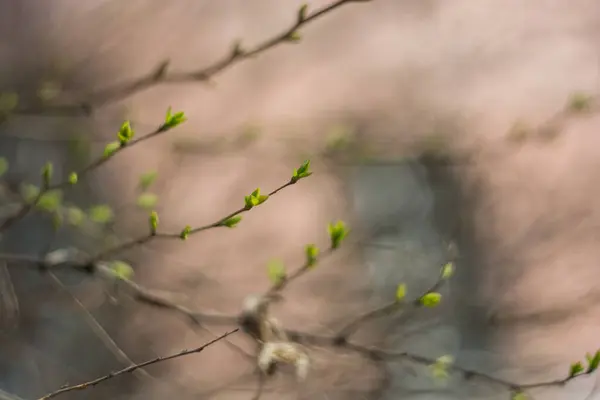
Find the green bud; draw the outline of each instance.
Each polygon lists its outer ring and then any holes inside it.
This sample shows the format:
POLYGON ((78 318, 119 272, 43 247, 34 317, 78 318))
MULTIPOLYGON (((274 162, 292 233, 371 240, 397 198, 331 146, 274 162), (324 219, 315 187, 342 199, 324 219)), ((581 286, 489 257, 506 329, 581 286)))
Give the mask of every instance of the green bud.
POLYGON ((125 146, 126 144, 130 142, 134 135, 134 130, 132 129, 129 121, 125 121, 120 128, 117 136, 121 147, 125 146))
POLYGON ((157 178, 157 172, 154 171, 143 174, 139 179, 139 185, 140 189, 144 191, 148 189, 155 181, 157 178))
POLYGON ((301 39, 302 38, 300 33, 297 31, 292 31, 288 36, 288 40, 295 43, 299 42, 301 39))
POLYGON ((42 169, 42 174, 44 186, 46 187, 50 186, 51 181, 53 174, 53 164, 49 162, 47 162, 42 169))
POLYGON ((232 228, 236 227, 238 223, 242 220, 242 216, 237 215, 229 218, 225 220, 220 223, 221 226, 225 226, 231 228, 232 228))
POLYGON ((67 220, 70 225, 77 226, 81 225, 85 217, 85 213, 80 209, 76 207, 69 207, 67 210, 67 220))
POLYGON ((156 211, 152 211, 150 214, 149 221, 151 234, 154 235, 156 234, 159 222, 159 217, 157 212, 156 211))
POLYGON ((107 223, 113 220, 114 216, 112 209, 107 205, 97 205, 90 208, 89 213, 89 217, 93 222, 101 224, 107 223))
POLYGON ((106 145, 106 146, 103 153, 104 158, 106 158, 110 157, 116 153, 119 149, 121 146, 119 142, 111 142, 106 145))
POLYGON ((162 132, 173 128, 185 122, 187 119, 184 112, 178 112, 173 114, 170 106, 167 111, 163 125, 158 129, 162 132))
POLYGON ((584 370, 583 364, 581 362, 577 362, 570 365, 569 378, 572 378, 582 373, 584 370))
POLYGON ((74 172, 73 172, 69 175, 68 182, 72 185, 73 185, 77 184, 78 180, 78 174, 74 172))
POLYGON ((589 354, 586 354, 586 358, 588 362, 588 367, 586 371, 589 374, 595 371, 598 367, 600 363, 600 350, 599 349, 593 356, 589 354))
POLYGON ((277 260, 272 260, 267 266, 269 278, 273 285, 279 285, 282 281, 286 279, 287 274, 286 271, 285 266, 281 261, 277 260))
POLYGON ((406 284, 402 283, 397 286, 396 295, 396 300, 398 301, 402 301, 406 296, 406 284))
POLYGON ((305 20, 307 15, 308 5, 306 4, 302 4, 298 11, 297 22, 299 24, 303 23, 305 20))
POLYGON ((441 301, 441 294, 436 292, 430 292, 421 297, 420 302, 423 306, 428 307, 436 307, 441 301))
POLYGON ((305 178, 313 174, 310 170, 309 172, 310 164, 310 160, 306 160, 299 168, 294 170, 291 180, 292 183, 296 183, 299 179, 305 178))
POLYGON ((63 194, 61 190, 55 189, 57 190, 51 190, 43 193, 40 197, 37 203, 37 208, 44 210, 44 211, 53 212, 57 211, 62 202, 63 194))
POLYGON ((443 279, 447 279, 451 278, 454 273, 454 264, 451 262, 445 264, 442 270, 442 277, 443 279))
POLYGON ((308 244, 305 249, 306 260, 306 264, 308 267, 312 267, 316 265, 319 252, 319 250, 317 246, 313 244, 308 244))
POLYGON ((134 276, 134 271, 132 267, 128 264, 122 261, 113 261, 110 265, 110 269, 111 271, 117 279, 125 280, 129 280, 134 276))
POLYGON ((187 225, 181 232, 180 234, 180 238, 183 240, 187 240, 192 230, 191 226, 187 225))
POLYGON ((259 205, 265 202, 270 197, 267 195, 261 195, 260 192, 260 188, 258 188, 249 195, 244 197, 245 203, 245 210, 249 210, 255 206, 259 205))
POLYGON ((334 249, 338 248, 343 240, 347 235, 349 231, 345 225, 343 221, 338 221, 335 223, 330 223, 328 226, 328 231, 330 236, 331 246, 334 249))
POLYGON ((158 202, 158 197, 156 194, 150 193, 143 193, 137 197, 137 204, 140 208, 147 209, 151 209, 155 207, 158 202))

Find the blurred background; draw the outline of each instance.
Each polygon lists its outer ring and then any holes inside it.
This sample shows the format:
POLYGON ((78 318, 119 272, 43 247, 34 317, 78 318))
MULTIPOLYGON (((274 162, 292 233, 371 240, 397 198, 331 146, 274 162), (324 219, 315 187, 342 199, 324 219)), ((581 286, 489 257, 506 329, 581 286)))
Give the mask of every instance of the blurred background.
MULTIPOLYGON (((570 364, 600 347, 599 260, 600 213, 595 200, 600 168, 598 93, 600 89, 600 3, 596 0, 452 0, 377 0, 346 5, 302 29, 302 41, 282 45, 224 71, 208 83, 191 82, 155 86, 95 108, 93 114, 57 115, 46 111, 56 104, 80 104, 101 89, 152 73, 167 59, 172 72, 200 69, 224 57, 237 39, 248 49, 290 27, 302 2, 266 0, 128 0, 66 1, 0 0, 0 156, 9 159, 8 182, 35 182, 46 160, 54 163, 55 174, 63 177, 99 156, 127 118, 140 136, 162 123, 166 108, 185 111, 188 121, 180 127, 123 153, 82 180, 63 200, 86 210, 104 204, 112 210, 100 225, 54 230, 51 218, 35 213, 9 229, 0 240, 0 252, 33 255, 69 245, 91 250, 147 232, 147 212, 136 204, 140 175, 155 172, 161 226, 170 231, 210 223, 240 207, 243 197, 258 186, 267 191, 284 183, 303 160, 310 157, 315 175, 284 191, 248 214, 236 229, 205 232, 182 242, 153 242, 118 256, 136 269, 136 280, 194 308, 236 314, 244 296, 269 288, 266 264, 278 259, 291 268, 302 263, 305 243, 327 246, 327 222, 343 218, 353 230, 346 247, 286 290, 284 303, 273 310, 287 328, 328 335, 358 314, 393 298, 398 282, 406 282, 410 298, 435 282, 449 241, 459 248, 456 279, 443 292, 445 303, 435 310, 421 310, 409 318, 386 318, 366 327, 358 334, 363 343, 435 357, 451 353, 458 364, 519 382, 564 378, 570 364)), ((14 265, 0 266, 3 323, 0 339, 0 386, 10 398, 35 399, 67 383, 74 384, 142 360, 193 347, 232 327, 193 328, 174 313, 135 303, 93 278, 64 271, 51 276, 14 265)), ((159 364, 140 374, 122 376, 88 391, 62 395, 66 399, 199 399, 251 399, 256 390, 255 366, 241 350, 252 353, 251 342, 238 334, 228 344, 219 343, 202 354, 159 364)), ((300 399, 508 399, 506 390, 484 382, 453 379, 440 386, 424 368, 401 362, 390 364, 388 377, 375 364, 340 351, 312 350, 313 368, 300 399)), ((600 399, 600 394, 591 394, 596 379, 589 376, 562 387, 532 392, 544 400, 600 399)), ((282 375, 269 384, 263 399, 296 398, 291 376, 282 375)), ((332 2, 310 1, 309 12, 332 2)))

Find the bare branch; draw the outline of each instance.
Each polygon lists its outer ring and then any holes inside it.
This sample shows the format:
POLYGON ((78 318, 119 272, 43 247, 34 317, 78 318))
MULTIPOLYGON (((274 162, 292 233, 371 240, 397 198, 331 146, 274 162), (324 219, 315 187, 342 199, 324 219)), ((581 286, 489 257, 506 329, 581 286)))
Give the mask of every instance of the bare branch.
POLYGON ((172 355, 162 357, 158 357, 141 363, 132 365, 128 367, 93 380, 83 383, 71 386, 64 387, 48 394, 38 399, 39 400, 46 400, 68 392, 82 390, 89 388, 120 375, 133 372, 141 368, 154 364, 173 359, 201 352, 208 347, 234 333, 238 332, 239 329, 234 329, 194 349, 184 350, 172 355))
POLYGON ((244 50, 238 41, 233 45, 231 51, 222 59, 206 67, 189 71, 173 73, 169 73, 169 60, 164 61, 145 76, 104 89, 90 95, 89 99, 72 104, 63 104, 28 107, 24 106, 18 107, 13 111, 17 114, 37 114, 67 116, 90 115, 94 109, 128 97, 136 93, 160 84, 176 84, 197 82, 202 83, 207 83, 218 74, 244 60, 254 58, 264 52, 281 44, 295 42, 295 36, 300 28, 349 3, 367 2, 371 0, 338 0, 333 3, 297 19, 290 27, 248 50, 244 50))
MULTIPOLYGON (((106 347, 119 361, 125 365, 133 364, 133 362, 127 355, 110 336, 109 334, 83 304, 60 280, 54 273, 49 272, 49 275, 53 281, 63 292, 69 296, 80 311, 83 317, 94 333, 106 347)), ((133 372, 138 378, 152 379, 153 377, 143 369, 140 369, 133 372)))

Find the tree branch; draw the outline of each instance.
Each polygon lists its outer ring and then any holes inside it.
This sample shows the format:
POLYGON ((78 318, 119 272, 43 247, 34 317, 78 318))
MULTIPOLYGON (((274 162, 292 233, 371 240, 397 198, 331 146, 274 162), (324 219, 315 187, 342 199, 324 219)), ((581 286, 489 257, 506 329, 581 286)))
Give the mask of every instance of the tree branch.
POLYGON ((94 109, 128 97, 136 93, 160 84, 173 84, 197 82, 202 83, 207 83, 215 76, 220 73, 244 60, 253 58, 272 48, 285 43, 293 43, 297 41, 297 31, 306 25, 347 4, 354 3, 367 2, 372 0, 337 0, 331 4, 302 16, 300 11, 295 22, 288 28, 248 50, 244 50, 239 43, 234 44, 229 54, 210 65, 203 68, 188 71, 173 73, 168 72, 169 60, 164 61, 156 68, 146 75, 139 78, 100 90, 90 95, 89 99, 72 104, 61 104, 29 107, 25 106, 17 107, 13 112, 17 114, 38 114, 66 116, 90 115, 94 109))
POLYGON ((448 280, 443 277, 443 267, 437 281, 417 298, 407 303, 403 301, 399 301, 395 300, 387 304, 367 312, 359 316, 339 330, 336 336, 337 340, 345 341, 363 325, 368 322, 377 318, 391 314, 400 310, 408 306, 412 306, 414 308, 422 307, 421 299, 426 295, 430 293, 435 292, 448 280))
MULTIPOLYGON (((113 254, 129 249, 138 245, 144 244, 156 238, 181 240, 182 232, 173 232, 169 233, 165 232, 151 232, 148 234, 115 246, 92 257, 87 263, 92 264, 103 259, 113 254)), ((191 235, 211 229, 219 227, 226 227, 225 223, 232 218, 251 210, 246 207, 241 207, 241 208, 214 222, 206 225, 194 228, 190 228, 188 235, 191 235)), ((289 181, 268 194, 269 198, 287 187, 297 183, 292 181, 289 181)))
POLYGON ((196 348, 187 350, 183 350, 175 354, 167 356, 155 358, 138 364, 134 364, 128 367, 93 380, 72 386, 67 386, 45 395, 37 400, 46 400, 68 392, 82 390, 89 388, 120 375, 133 372, 139 369, 153 364, 201 352, 208 347, 234 333, 238 332, 239 329, 234 329, 196 348))

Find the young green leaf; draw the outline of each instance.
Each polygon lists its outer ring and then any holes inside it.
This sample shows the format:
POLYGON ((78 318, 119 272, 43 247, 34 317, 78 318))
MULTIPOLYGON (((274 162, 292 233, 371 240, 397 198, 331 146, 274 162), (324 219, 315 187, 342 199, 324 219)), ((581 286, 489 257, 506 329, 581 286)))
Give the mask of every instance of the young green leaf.
POLYGON ((24 200, 29 203, 33 202, 36 199, 40 192, 40 190, 37 186, 30 184, 23 184, 20 188, 21 194, 24 200))
POLYGON ((349 231, 345 225, 343 221, 336 221, 338 222, 328 224, 328 232, 330 237, 331 247, 334 249, 338 248, 343 240, 347 235, 349 231))
POLYGON ((52 221, 53 227, 55 231, 59 230, 63 223, 63 216, 61 213, 57 212, 53 212, 52 215, 52 221))
POLYGON ((119 149, 121 147, 120 143, 115 141, 116 142, 111 142, 107 144, 104 150, 103 154, 104 158, 106 158, 110 157, 116 153, 119 149))
POLYGON ((9 164, 7 159, 4 157, 0 157, 0 177, 1 177, 7 172, 9 168, 9 164))
POLYGON ((44 166, 41 171, 44 185, 46 187, 50 186, 50 184, 53 174, 53 164, 49 162, 47 162, 44 166))
POLYGON ((237 226, 238 223, 242 220, 242 216, 237 215, 229 218, 225 220, 220 223, 221 226, 225 226, 229 228, 233 228, 237 226))
POLYGON ((158 197, 156 194, 150 193, 143 193, 137 197, 137 205, 141 208, 149 210, 150 209, 154 208, 158 202, 158 197))
POLYGON ((246 210, 250 210, 252 208, 265 202, 269 197, 268 195, 261 195, 260 192, 260 188, 256 188, 250 195, 244 197, 245 204, 245 208, 246 210))
POLYGON ((97 205, 90 208, 89 213, 89 217, 93 222, 102 224, 107 223, 113 220, 114 216, 112 209, 107 205, 97 205))
POLYGON ((572 378, 578 375, 584 371, 584 368, 582 363, 580 362, 576 362, 572 364, 571 364, 569 372, 569 378, 572 378))
POLYGON ((316 265, 317 259, 319 252, 319 250, 317 246, 313 244, 309 244, 305 247, 306 261, 306 265, 309 267, 313 267, 316 265))
POLYGON ((587 353, 586 358, 588 362, 588 367, 586 371, 589 374, 597 370, 600 363, 600 350, 599 350, 592 356, 588 354, 587 353))
POLYGON ((191 226, 187 225, 181 232, 180 234, 180 238, 183 240, 187 240, 192 230, 191 226))
POLYGON ((117 279, 125 280, 129 280, 134 276, 134 271, 132 267, 128 264, 122 261, 113 261, 110 265, 110 269, 111 271, 117 279))
POLYGON ((153 171, 143 174, 139 179, 139 186, 142 191, 148 190, 150 186, 156 181, 157 177, 157 172, 153 171))
POLYGON ((287 274, 286 273, 285 265, 281 261, 277 260, 273 260, 269 262, 267 267, 268 271, 268 276, 273 285, 279 285, 282 281, 286 279, 287 274))
POLYGON ((76 172, 72 172, 69 176, 68 181, 71 185, 73 185, 77 184, 78 180, 78 174, 76 172))
POLYGON ((84 220, 85 216, 85 213, 80 208, 74 207, 69 207, 66 212, 67 216, 67 220, 69 224, 73 226, 77 226, 81 225, 84 220))
POLYGON ((406 296, 406 284, 402 283, 397 286, 396 293, 396 300, 399 301, 403 301, 406 296))
POLYGON ((245 206, 243 207, 247 210, 249 210, 253 208, 255 204, 254 198, 250 195, 251 196, 245 196, 244 199, 245 206))
POLYGON ((300 24, 304 22, 306 18, 307 14, 308 6, 307 4, 302 4, 298 11, 297 19, 297 23, 300 24))
POLYGON ((433 377, 438 380, 445 381, 449 376, 447 369, 437 364, 434 364, 430 366, 430 370, 432 374, 433 377))
POLYGON ((430 292, 421 297, 420 301, 423 306, 428 307, 434 307, 438 305, 441 301, 441 294, 436 292, 430 292))
POLYGON ((173 114, 170 106, 167 111, 163 125, 162 124, 159 131, 165 131, 173 128, 185 122, 187 119, 183 112, 178 112, 173 114))
POLYGON ((42 194, 37 203, 38 208, 49 212, 53 212, 57 210, 61 204, 63 198, 63 194, 61 190, 51 190, 42 194))
POLYGON ((450 366, 454 363, 454 358, 450 355, 445 355, 440 357, 435 361, 441 365, 450 366))
POLYGON ((449 377, 448 371, 450 367, 454 361, 452 356, 446 355, 445 356, 439 357, 434 364, 430 365, 430 369, 433 375, 436 379, 445 380, 449 377))
POLYGON ((131 128, 130 121, 125 121, 121 126, 118 132, 117 137, 119 141, 119 143, 121 147, 126 145, 126 144, 130 142, 134 135, 134 130, 131 128))
POLYGON ((448 279, 452 277, 454 273, 454 265, 452 262, 448 262, 443 266, 442 273, 442 278, 444 279, 448 279))
POLYGON ((583 93, 576 93, 571 96, 568 107, 569 111, 578 112, 589 111, 590 107, 593 100, 593 97, 587 94, 583 93))
POLYGON ((526 394, 522 391, 520 390, 516 390, 518 391, 513 392, 511 396, 511 400, 528 400, 528 398, 526 394))
POLYGON ((295 43, 299 42, 302 38, 301 34, 297 31, 292 31, 288 36, 288 40, 295 43))
POLYGON ((159 217, 157 212, 153 210, 150 214, 149 219, 150 231, 152 235, 156 234, 159 222, 159 217))
POLYGON ((303 178, 305 178, 313 174, 312 173, 309 169, 310 167, 310 160, 306 160, 299 168, 294 170, 293 175, 291 179, 291 183, 295 183, 299 180, 303 178))

